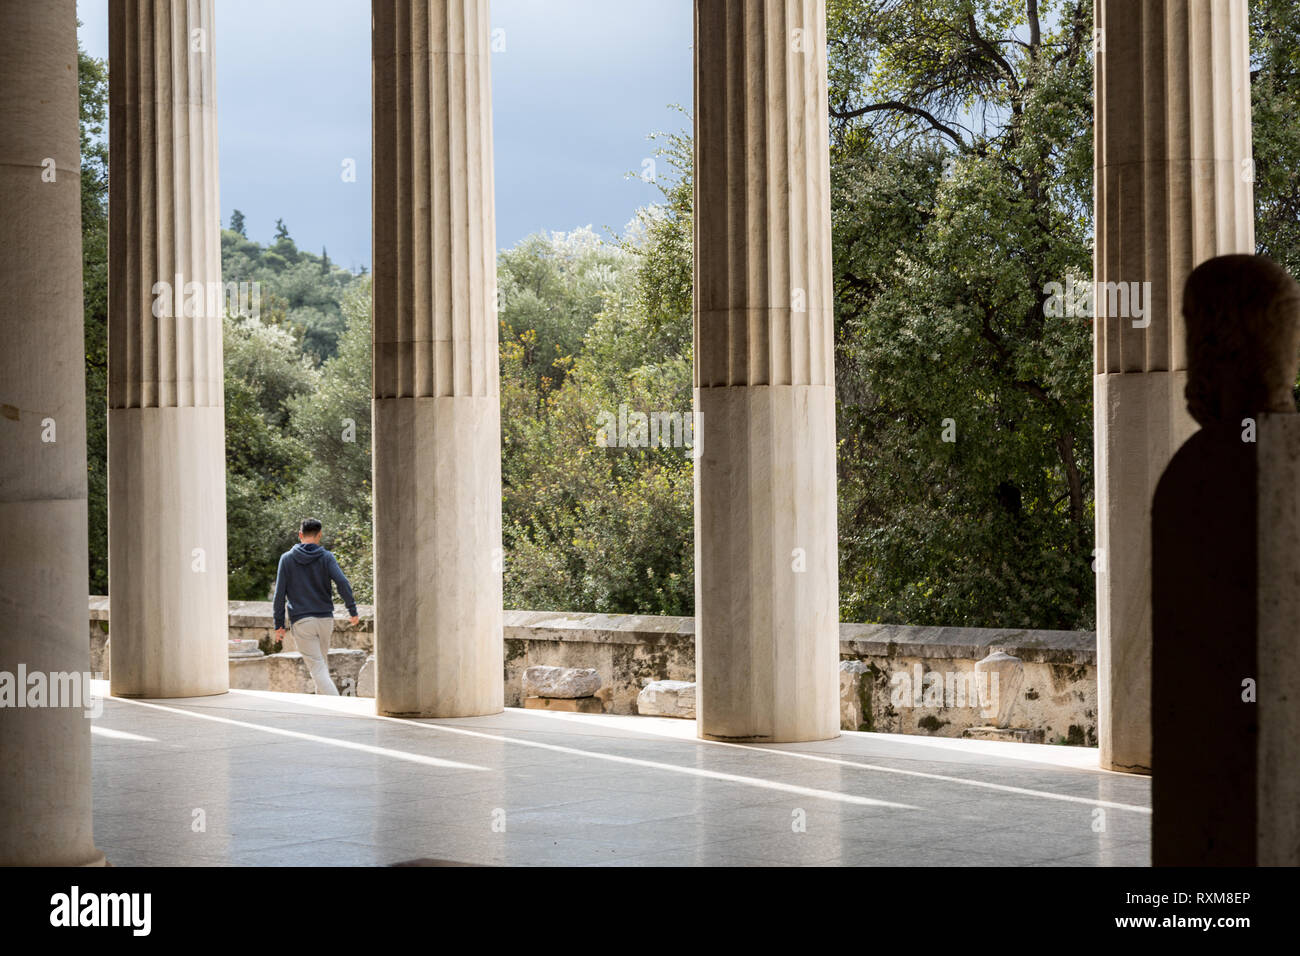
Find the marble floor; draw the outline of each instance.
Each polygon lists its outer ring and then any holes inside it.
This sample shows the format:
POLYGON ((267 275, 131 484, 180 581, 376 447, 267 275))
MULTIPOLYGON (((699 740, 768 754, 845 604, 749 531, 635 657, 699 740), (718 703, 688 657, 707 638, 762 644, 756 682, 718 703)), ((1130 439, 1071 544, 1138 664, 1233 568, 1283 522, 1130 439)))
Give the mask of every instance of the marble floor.
POLYGON ((1094 749, 855 733, 827 742, 758 746, 700 741, 692 721, 512 710, 486 718, 414 721, 375 717, 371 700, 235 690, 220 697, 159 701, 108 699, 92 726, 96 843, 115 866, 190 865, 486 865, 643 866, 1145 865, 1149 864, 1150 779, 1100 771, 1094 749))

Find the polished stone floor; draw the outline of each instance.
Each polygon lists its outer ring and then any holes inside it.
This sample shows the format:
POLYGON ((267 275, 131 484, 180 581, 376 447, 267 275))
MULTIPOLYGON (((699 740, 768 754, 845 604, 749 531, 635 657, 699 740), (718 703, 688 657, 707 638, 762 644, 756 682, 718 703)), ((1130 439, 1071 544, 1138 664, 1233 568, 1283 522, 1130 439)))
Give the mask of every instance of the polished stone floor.
POLYGON ((96 843, 114 865, 372 865, 456 863, 499 865, 778 865, 869 866, 906 865, 1145 865, 1149 864, 1150 779, 1099 771, 1095 749, 854 733, 820 743, 760 746, 699 741, 692 721, 509 710, 495 717, 416 722, 375 717, 372 700, 234 690, 226 696, 157 702, 108 699, 93 726, 96 843))

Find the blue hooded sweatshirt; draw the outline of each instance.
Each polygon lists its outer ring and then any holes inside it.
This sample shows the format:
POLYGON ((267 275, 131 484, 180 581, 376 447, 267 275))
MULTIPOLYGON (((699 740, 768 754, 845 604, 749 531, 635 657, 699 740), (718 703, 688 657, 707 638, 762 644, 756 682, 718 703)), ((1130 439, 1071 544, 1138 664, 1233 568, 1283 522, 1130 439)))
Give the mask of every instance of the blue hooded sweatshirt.
POLYGON ((291 622, 313 617, 333 617, 334 610, 331 580, 335 583, 350 615, 357 616, 358 612, 350 585, 331 552, 316 543, 301 543, 281 556, 278 567, 273 608, 275 629, 284 627, 286 597, 291 622))

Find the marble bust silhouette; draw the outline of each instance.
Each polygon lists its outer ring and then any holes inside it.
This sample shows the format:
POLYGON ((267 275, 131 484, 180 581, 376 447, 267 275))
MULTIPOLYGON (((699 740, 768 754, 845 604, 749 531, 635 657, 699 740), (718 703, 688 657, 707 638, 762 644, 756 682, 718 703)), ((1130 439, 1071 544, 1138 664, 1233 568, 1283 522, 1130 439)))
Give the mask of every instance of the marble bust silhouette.
POLYGON ((1296 414, 1293 392, 1300 360, 1300 288, 1284 269, 1263 256, 1233 255, 1211 258, 1193 271, 1185 284, 1183 310, 1186 326, 1188 410, 1201 427, 1174 455, 1158 483, 1152 503, 1152 863, 1157 866, 1254 865, 1256 858, 1256 776, 1257 708, 1250 688, 1257 679, 1258 490, 1257 423, 1261 414, 1296 414))

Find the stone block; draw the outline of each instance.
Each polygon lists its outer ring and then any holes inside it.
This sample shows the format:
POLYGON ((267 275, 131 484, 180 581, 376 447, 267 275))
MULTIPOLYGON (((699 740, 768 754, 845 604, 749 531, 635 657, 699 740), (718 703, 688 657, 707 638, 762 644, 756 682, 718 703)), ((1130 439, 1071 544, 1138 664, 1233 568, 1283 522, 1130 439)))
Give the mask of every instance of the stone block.
POLYGON ((839 662, 840 709, 840 726, 842 730, 859 731, 870 724, 870 686, 864 684, 863 674, 870 670, 869 665, 861 661, 852 660, 839 662))
POLYGON ((372 698, 375 696, 375 658, 373 654, 367 657, 360 670, 358 675, 356 689, 356 696, 372 698))
POLYGON ((539 665, 527 667, 522 675, 523 693, 525 697, 573 699, 593 696, 600 688, 601 682, 599 674, 594 668, 569 668, 539 665))
MULTIPOLYGON (((315 693, 315 685, 300 652, 292 651, 263 656, 231 658, 229 662, 230 686, 234 689, 263 690, 279 692, 311 694, 315 693)), ((328 660, 331 677, 342 696, 355 696, 359 673, 367 657, 364 651, 352 649, 331 649, 328 660)))
POLYGON ((995 652, 976 662, 975 670, 978 675, 983 675, 978 683, 981 695, 981 716, 994 720, 997 727, 1005 728, 1010 726, 1010 717, 1018 699, 1024 677, 1021 659, 999 651, 995 652))
POLYGON ((640 715, 674 717, 692 719, 696 718, 696 684, 691 682, 668 680, 650 682, 642 689, 637 698, 637 710, 640 715))

